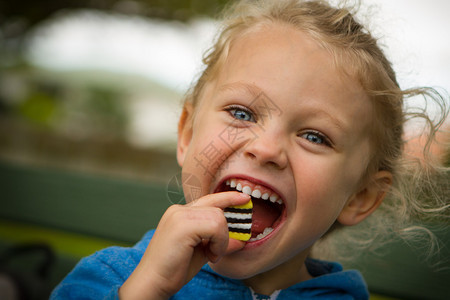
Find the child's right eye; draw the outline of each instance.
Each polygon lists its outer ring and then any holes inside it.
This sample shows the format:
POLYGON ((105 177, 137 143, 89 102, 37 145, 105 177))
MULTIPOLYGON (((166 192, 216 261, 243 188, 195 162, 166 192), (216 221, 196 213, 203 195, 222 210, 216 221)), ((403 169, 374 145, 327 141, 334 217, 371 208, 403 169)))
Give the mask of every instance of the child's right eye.
POLYGON ((231 106, 226 109, 235 119, 242 121, 255 122, 256 122, 252 112, 246 108, 245 107, 237 106, 231 106))

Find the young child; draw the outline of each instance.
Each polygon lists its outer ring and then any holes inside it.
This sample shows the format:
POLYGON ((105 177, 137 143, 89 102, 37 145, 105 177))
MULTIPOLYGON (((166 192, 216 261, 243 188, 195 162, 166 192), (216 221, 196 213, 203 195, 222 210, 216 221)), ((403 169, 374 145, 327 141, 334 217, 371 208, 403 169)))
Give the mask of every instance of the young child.
MULTIPOLYGON (((218 40, 205 59, 206 68, 185 101, 179 124, 177 158, 182 170, 187 205, 172 205, 163 216, 156 230, 148 232, 133 248, 108 248, 82 260, 53 292, 52 299, 192 299, 282 299, 318 297, 368 299, 367 285, 358 271, 343 271, 339 264, 310 258, 310 251, 314 243, 338 227, 358 224, 370 216, 382 203, 388 191, 399 191, 404 168, 403 145, 403 127, 406 120, 403 104, 403 97, 430 93, 425 89, 402 91, 397 84, 394 72, 375 40, 352 16, 347 9, 336 9, 321 1, 274 0, 270 1, 245 1, 232 7, 218 40), (188 178, 197 180, 199 195, 194 198, 186 190, 188 178), (247 203, 244 213, 238 214, 247 203)), ((399 207, 416 207, 416 213, 422 209, 417 199, 401 197, 384 204, 384 211, 400 212, 399 207)), ((404 220, 412 209, 394 218, 404 220)))

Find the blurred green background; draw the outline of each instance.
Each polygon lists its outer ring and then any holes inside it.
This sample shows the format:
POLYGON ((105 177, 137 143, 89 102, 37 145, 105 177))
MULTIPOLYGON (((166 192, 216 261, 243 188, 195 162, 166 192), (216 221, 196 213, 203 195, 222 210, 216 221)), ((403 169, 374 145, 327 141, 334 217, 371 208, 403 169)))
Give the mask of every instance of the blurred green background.
MULTIPOLYGON (((15 299, 11 293, 8 297, 8 284, 15 284, 24 299, 47 299, 49 292, 70 270, 80 258, 110 245, 132 246, 148 229, 156 227, 160 216, 172 202, 167 193, 171 181, 180 171, 175 159, 176 125, 183 95, 201 70, 201 55, 209 46, 217 25, 214 18, 227 1, 79 0, 58 0, 28 1, 0 1, 0 299, 15 299)), ((373 298, 428 299, 446 299, 450 293, 450 265, 430 266, 419 252, 400 242, 386 245, 385 257, 368 253, 349 267, 360 268, 367 279, 373 298)), ((449 88, 450 76, 436 69, 409 69, 410 60, 395 59, 405 55, 394 51, 390 55, 405 77, 404 86, 417 82, 449 88)), ((367 1, 394 11, 413 8, 434 8, 433 13, 446 3, 438 0, 434 6, 421 7, 418 1, 409 2, 401 1, 393 9, 384 1, 367 1)), ((448 223, 430 225, 448 248, 450 240, 448 223)), ((450 152, 441 144, 433 145, 434 152, 443 163, 450 165, 450 152)), ((449 59, 448 44, 432 48, 442 51, 435 66, 449 59)), ((438 17, 428 13, 429 25, 438 17)), ((448 135, 442 134, 439 141, 448 141, 448 135)), ((441 253, 445 256, 450 252, 444 248, 441 253)))

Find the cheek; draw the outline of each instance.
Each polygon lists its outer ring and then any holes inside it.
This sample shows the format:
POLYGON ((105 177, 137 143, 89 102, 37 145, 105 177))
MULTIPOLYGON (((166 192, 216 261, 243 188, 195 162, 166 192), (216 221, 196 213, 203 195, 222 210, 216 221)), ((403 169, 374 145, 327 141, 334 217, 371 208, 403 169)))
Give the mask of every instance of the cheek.
POLYGON ((334 222, 333 218, 336 218, 343 207, 352 194, 356 183, 352 176, 348 176, 348 171, 345 167, 347 163, 343 160, 330 161, 322 160, 317 160, 312 164, 307 165, 303 164, 302 178, 295 179, 301 184, 297 184, 297 189, 298 209, 302 210, 302 206, 307 211, 313 212, 310 216, 319 214, 322 218, 327 217, 332 220, 329 222, 334 222))
POLYGON ((341 210, 347 199, 347 194, 339 183, 337 178, 333 176, 321 175, 316 176, 310 176, 308 180, 305 180, 302 191, 300 191, 298 197, 302 203, 298 205, 300 209, 305 208, 305 211, 315 212, 311 215, 320 214, 321 217, 332 217, 337 216, 338 212, 341 210))
POLYGON ((183 190, 186 196, 186 202, 190 202, 199 197, 211 193, 215 186, 215 180, 218 176, 219 172, 219 168, 223 168, 224 162, 233 151, 223 141, 220 137, 220 133, 224 130, 223 126, 217 125, 212 122, 206 126, 199 126, 194 129, 192 139, 186 154, 182 170, 183 176, 183 190), (196 196, 190 196, 188 189, 197 188, 196 196), (198 187, 192 187, 192 181, 198 182, 198 187), (186 178, 191 178, 190 182, 186 178))
POLYGON ((189 151, 189 160, 191 165, 195 163, 197 168, 203 168, 211 176, 217 176, 216 172, 228 166, 221 166, 225 162, 229 163, 228 158, 235 153, 239 153, 248 144, 255 140, 256 135, 253 131, 241 126, 240 123, 230 122, 226 120, 222 120, 220 115, 213 118, 205 118, 194 124, 192 139, 189 151))

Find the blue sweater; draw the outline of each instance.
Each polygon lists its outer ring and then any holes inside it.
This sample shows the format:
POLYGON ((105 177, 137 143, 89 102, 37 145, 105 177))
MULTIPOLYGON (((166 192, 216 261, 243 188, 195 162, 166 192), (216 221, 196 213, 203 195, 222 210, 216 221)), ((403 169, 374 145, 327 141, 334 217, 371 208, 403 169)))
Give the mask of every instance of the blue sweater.
MULTIPOLYGON (((369 295, 364 280, 359 272, 354 270, 343 271, 341 265, 337 263, 307 259, 306 265, 313 279, 296 284, 286 289, 274 293, 271 298, 267 296, 256 294, 239 280, 229 279, 214 272, 208 265, 204 266, 198 274, 175 295, 171 299, 279 299, 307 299, 311 298, 330 299, 368 299, 369 295)), ((131 248, 113 247, 107 248, 81 260, 78 264, 54 290, 50 299, 118 299, 118 289, 131 274, 139 262, 147 246, 153 235, 154 230, 147 233, 140 242, 131 248)))

